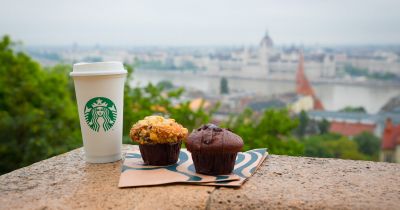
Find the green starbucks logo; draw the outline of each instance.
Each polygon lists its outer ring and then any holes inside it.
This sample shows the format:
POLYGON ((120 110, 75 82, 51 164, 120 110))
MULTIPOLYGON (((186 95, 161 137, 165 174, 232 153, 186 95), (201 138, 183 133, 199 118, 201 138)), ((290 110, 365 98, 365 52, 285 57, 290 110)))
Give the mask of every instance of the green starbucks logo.
POLYGON ((91 99, 86 103, 84 111, 85 119, 86 122, 91 129, 97 132, 102 128, 104 131, 108 131, 115 123, 117 116, 117 112, 115 104, 109 99, 104 97, 96 97, 91 99))

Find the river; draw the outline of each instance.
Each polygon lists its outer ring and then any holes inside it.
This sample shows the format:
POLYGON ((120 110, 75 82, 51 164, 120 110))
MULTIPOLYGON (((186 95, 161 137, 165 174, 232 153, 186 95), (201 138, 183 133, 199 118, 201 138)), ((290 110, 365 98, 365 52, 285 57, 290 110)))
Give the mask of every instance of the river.
MULTIPOLYGON (((338 110, 346 106, 362 106, 370 113, 376 113, 392 97, 400 94, 400 86, 388 85, 355 85, 343 84, 321 83, 313 84, 314 90, 324 105, 326 110, 338 110)), ((220 77, 212 77, 196 74, 189 72, 184 73, 171 71, 139 71, 134 72, 134 78, 130 85, 137 86, 141 86, 145 85, 149 82, 156 83, 163 80, 170 80, 174 85, 197 89, 209 93, 214 94, 218 93, 219 89, 220 77)), ((260 80, 237 78, 228 78, 229 87, 231 91, 243 91, 256 93, 266 95, 271 95, 292 92, 295 90, 295 83, 292 81, 282 81, 260 80)))

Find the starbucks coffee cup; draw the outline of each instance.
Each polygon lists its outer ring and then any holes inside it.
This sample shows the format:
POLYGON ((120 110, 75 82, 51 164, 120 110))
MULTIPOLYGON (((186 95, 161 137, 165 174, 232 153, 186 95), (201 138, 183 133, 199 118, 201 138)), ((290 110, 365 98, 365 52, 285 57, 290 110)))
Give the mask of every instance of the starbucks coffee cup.
POLYGON ((95 63, 78 63, 73 65, 73 70, 70 74, 74 81, 81 129, 86 161, 92 163, 104 163, 113 162, 121 159, 122 136, 123 126, 123 100, 124 84, 127 72, 124 68, 122 62, 97 62, 95 63))

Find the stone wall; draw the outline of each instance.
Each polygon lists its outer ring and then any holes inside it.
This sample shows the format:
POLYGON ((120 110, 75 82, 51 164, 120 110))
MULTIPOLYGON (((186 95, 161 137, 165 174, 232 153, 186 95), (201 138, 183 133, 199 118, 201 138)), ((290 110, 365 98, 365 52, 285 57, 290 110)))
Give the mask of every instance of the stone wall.
MULTIPOLYGON (((274 155, 269 156, 254 176, 250 179, 240 188, 220 188, 204 186, 182 185, 173 185, 119 189, 117 186, 119 178, 121 162, 106 164, 88 164, 83 160, 83 149, 78 149, 68 153, 54 157, 4 175, 0 176, 0 209, 149 209, 279 209, 398 209, 400 205, 400 164, 380 163, 364 161, 278 156, 274 155)), ((128 150, 130 146, 124 145, 124 151, 128 150)))

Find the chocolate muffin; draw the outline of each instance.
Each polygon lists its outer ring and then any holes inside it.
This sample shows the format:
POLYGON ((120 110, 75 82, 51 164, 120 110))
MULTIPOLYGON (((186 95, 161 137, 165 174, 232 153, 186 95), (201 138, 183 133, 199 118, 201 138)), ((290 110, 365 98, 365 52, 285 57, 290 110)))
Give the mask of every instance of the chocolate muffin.
POLYGON ((243 148, 243 141, 241 137, 227 129, 221 128, 213 124, 206 124, 191 133, 186 142, 186 147, 191 153, 195 168, 197 173, 212 175, 218 175, 229 174, 233 171, 237 154, 243 148))
POLYGON ((174 119, 166 119, 160 116, 148 116, 133 125, 130 131, 130 138, 135 142, 139 143, 139 147, 144 163, 150 165, 154 165, 159 166, 175 164, 178 159, 182 141, 186 139, 188 132, 188 130, 181 125, 176 123, 174 119))

